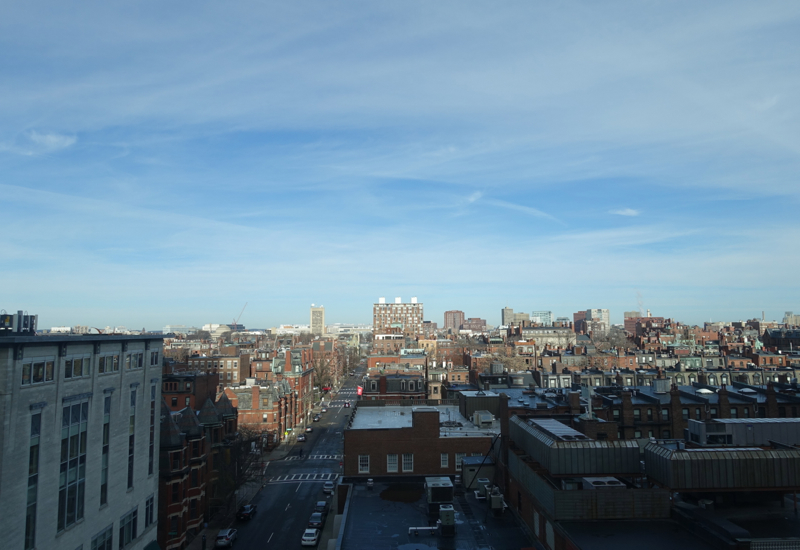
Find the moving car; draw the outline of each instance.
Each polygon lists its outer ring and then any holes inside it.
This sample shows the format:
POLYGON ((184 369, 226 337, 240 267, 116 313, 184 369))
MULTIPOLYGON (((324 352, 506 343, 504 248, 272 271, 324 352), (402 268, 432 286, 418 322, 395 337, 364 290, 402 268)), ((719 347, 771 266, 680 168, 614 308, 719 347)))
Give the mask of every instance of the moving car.
POLYGON ((218 532, 215 544, 216 547, 232 547, 235 540, 237 536, 237 529, 224 529, 218 532))
POLYGON ((302 442, 306 441, 306 435, 301 433, 297 436, 297 440, 298 442, 302 442))
POLYGON ((305 428, 305 430, 308 434, 309 433, 313 432, 313 427, 311 426, 309 426, 305 428))
POLYGON ((301 541, 301 546, 316 546, 319 541, 319 535, 320 531, 318 529, 310 528, 305 530, 302 536, 301 541))
POLYGON ((334 491, 334 483, 331 481, 326 481, 323 486, 323 493, 328 494, 332 494, 334 491))
POLYGON ((319 422, 321 418, 319 415, 315 415, 313 418, 314 423, 315 422, 319 422))
POLYGON ((250 520, 254 514, 255 515, 257 510, 257 506, 252 504, 248 504, 241 507, 237 513, 237 519, 242 520, 250 520))
POLYGON ((322 529, 324 522, 324 518, 322 513, 318 512, 315 512, 311 514, 308 524, 308 528, 313 528, 322 529))
POLYGON ((326 413, 327 412, 327 408, 325 408, 323 407, 320 412, 322 413, 326 413))

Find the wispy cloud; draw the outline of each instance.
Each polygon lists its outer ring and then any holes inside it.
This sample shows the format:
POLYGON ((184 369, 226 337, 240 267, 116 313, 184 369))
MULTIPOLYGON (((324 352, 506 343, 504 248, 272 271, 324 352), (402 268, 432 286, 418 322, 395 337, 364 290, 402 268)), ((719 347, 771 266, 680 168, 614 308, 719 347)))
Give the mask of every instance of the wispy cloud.
POLYGON ((640 210, 633 209, 629 208, 624 208, 622 209, 618 209, 609 211, 610 215, 611 214, 622 216, 635 217, 641 214, 640 210))
POLYGON ((8 143, 0 143, 0 151, 4 151, 27 156, 49 153, 68 148, 76 143, 78 137, 71 135, 66 135, 55 133, 45 133, 32 130, 23 133, 12 142, 8 143))

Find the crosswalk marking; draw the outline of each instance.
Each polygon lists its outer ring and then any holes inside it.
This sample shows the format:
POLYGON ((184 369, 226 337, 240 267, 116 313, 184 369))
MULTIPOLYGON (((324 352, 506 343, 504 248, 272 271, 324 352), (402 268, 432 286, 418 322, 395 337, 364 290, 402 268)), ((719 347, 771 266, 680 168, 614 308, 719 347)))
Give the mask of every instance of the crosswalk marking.
POLYGON ((294 455, 285 457, 284 460, 290 461, 303 460, 341 460, 343 455, 329 455, 317 454, 319 455, 302 456, 294 455))
POLYGON ((332 473, 301 473, 299 474, 295 474, 276 476, 270 478, 268 483, 294 482, 303 481, 331 481, 337 479, 338 474, 332 473))

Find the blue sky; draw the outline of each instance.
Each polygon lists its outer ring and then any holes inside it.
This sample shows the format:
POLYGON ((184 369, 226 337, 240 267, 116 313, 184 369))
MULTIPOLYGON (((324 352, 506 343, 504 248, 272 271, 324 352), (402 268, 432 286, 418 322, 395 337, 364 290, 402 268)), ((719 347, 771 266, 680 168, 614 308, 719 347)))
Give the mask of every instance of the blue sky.
POLYGON ((7 4, 0 11, 0 217, 5 231, 0 242, 0 307, 40 314, 40 326, 74 325, 146 327, 231 321, 248 302, 241 322, 252 328, 307 321, 310 303, 324 304, 327 322, 371 322, 371 304, 381 296, 420 297, 428 319, 442 323, 444 310, 460 309, 498 324, 502 306, 567 315, 591 307, 609 307, 613 323, 638 306, 690 323, 766 316, 780 321, 785 310, 800 310, 798 238, 800 234, 800 4, 788 2, 559 2, 304 2, 300 3, 138 2, 42 2, 7 4))

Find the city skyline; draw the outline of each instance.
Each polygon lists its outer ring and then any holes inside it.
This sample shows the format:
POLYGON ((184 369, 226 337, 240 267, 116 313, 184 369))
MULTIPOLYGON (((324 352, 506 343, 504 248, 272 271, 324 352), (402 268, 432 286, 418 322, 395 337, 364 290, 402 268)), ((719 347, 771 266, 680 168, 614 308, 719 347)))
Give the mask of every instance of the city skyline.
POLYGON ((548 310, 558 317, 589 308, 609 308, 613 323, 622 323, 622 312, 642 308, 691 324, 762 317, 780 320, 785 310, 800 310, 797 259, 800 140, 797 101, 800 88, 800 6, 783 2, 690 5, 609 3, 564 6, 518 2, 489 6, 478 3, 314 4, 160 5, 132 10, 123 6, 47 3, 35 9, 25 4, 8 5, 0 22, 4 84, 0 89, 0 215, 5 231, 0 243, 0 307, 37 313, 42 327, 82 324, 140 327, 232 321, 247 302, 242 324, 260 327, 307 322, 310 303, 324 303, 329 321, 368 323, 371 305, 378 296, 416 296, 425 303, 426 319, 442 323, 445 310, 458 309, 497 325, 502 306, 525 312, 548 310))

